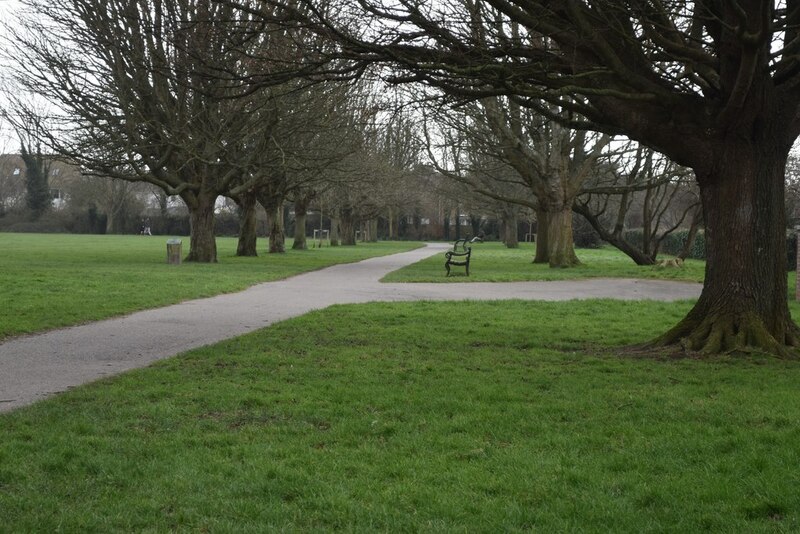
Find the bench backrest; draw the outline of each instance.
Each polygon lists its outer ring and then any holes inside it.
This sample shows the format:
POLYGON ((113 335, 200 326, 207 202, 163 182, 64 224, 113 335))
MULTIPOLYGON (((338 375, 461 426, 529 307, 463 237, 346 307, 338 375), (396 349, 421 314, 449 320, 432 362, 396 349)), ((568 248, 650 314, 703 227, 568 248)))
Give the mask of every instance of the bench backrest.
POLYGON ((468 240, 466 239, 460 239, 456 240, 453 246, 453 251, 456 252, 466 252, 467 248, 467 244, 468 240))

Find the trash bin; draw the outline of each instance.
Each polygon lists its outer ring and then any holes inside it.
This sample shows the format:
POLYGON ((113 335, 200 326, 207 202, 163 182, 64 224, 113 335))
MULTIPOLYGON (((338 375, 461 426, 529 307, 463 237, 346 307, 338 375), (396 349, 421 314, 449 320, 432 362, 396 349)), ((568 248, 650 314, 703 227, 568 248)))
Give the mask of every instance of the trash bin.
POLYGON ((168 264, 181 265, 182 249, 182 241, 179 239, 169 239, 167 242, 167 260, 168 264))

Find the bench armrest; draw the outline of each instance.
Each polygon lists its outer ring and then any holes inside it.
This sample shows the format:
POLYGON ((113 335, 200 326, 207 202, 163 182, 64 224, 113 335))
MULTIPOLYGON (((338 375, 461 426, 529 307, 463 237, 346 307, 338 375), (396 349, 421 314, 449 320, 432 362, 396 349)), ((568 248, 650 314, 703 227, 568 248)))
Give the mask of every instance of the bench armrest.
POLYGON ((469 256, 471 253, 471 248, 468 247, 466 251, 465 252, 461 252, 447 251, 445 254, 448 259, 454 257, 462 257, 469 256))

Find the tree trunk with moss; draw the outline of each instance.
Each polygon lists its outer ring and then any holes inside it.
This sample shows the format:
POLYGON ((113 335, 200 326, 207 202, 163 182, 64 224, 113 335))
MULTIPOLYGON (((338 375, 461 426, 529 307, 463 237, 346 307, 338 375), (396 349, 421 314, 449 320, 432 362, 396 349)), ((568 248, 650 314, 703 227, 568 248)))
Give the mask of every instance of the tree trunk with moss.
POLYGON ((256 207, 256 196, 252 193, 245 193, 234 199, 240 210, 240 228, 236 256, 249 257, 257 257, 257 230, 256 207))
POLYGON ((503 240, 507 248, 514 249, 519 247, 518 234, 518 222, 516 214, 512 213, 506 213, 502 221, 503 235, 503 240))
POLYGON ((581 264, 575 253, 573 240, 572 219, 572 211, 570 207, 559 209, 548 213, 548 226, 547 241, 549 260, 549 266, 552 268, 565 268, 577 266, 581 264))
POLYGON ((378 242, 378 218, 373 218, 368 221, 366 225, 368 229, 368 237, 367 241, 372 243, 378 242))
POLYGON ((346 246, 356 246, 356 224, 354 211, 352 207, 345 207, 340 210, 340 223, 341 245, 346 246))
POLYGON ((330 246, 340 246, 339 218, 333 214, 332 214, 330 218, 330 246))
MULTIPOLYGON (((696 170, 703 203, 707 259, 704 286, 700 297, 694 307, 681 322, 654 342, 655 346, 677 345, 687 350, 713 354, 723 352, 756 349, 783 355, 797 355, 796 348, 800 342, 798 328, 790 317, 787 299, 787 261, 785 249, 785 216, 783 207, 785 166, 789 145, 779 149, 773 143, 729 138, 718 143, 710 169, 696 170)), ((745 135, 752 135, 764 127, 769 121, 758 122, 745 135)))
POLYGON ((189 210, 190 230, 190 249, 185 262, 217 263, 217 253, 214 224, 214 209, 217 196, 209 193, 196 195, 187 195, 184 199, 189 210))
POLYGON ((271 254, 276 253, 285 253, 285 240, 284 211, 283 202, 271 205, 268 212, 269 228, 269 248, 268 252, 271 254))
POLYGON ((549 229, 549 217, 547 212, 541 209, 536 209, 536 215, 537 227, 535 256, 533 260, 533 264, 540 264, 549 263, 548 237, 549 229))
POLYGON ((294 241, 291 249, 300 250, 307 250, 306 229, 307 212, 310 200, 307 196, 299 196, 295 200, 294 204, 295 216, 295 224, 294 241))

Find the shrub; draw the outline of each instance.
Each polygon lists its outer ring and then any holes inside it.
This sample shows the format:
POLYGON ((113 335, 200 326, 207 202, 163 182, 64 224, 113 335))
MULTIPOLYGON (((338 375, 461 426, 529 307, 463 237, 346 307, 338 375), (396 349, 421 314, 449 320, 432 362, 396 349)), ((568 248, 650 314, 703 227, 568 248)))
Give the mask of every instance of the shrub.
POLYGON ((581 216, 573 215, 573 237, 574 245, 579 248, 601 248, 603 241, 591 225, 581 216))
MULTIPOLYGON (((671 233, 662 241, 660 253, 676 256, 681 253, 689 236, 689 230, 680 230, 671 233)), ((705 236, 703 231, 698 231, 691 249, 687 257, 694 259, 705 259, 705 236)))

